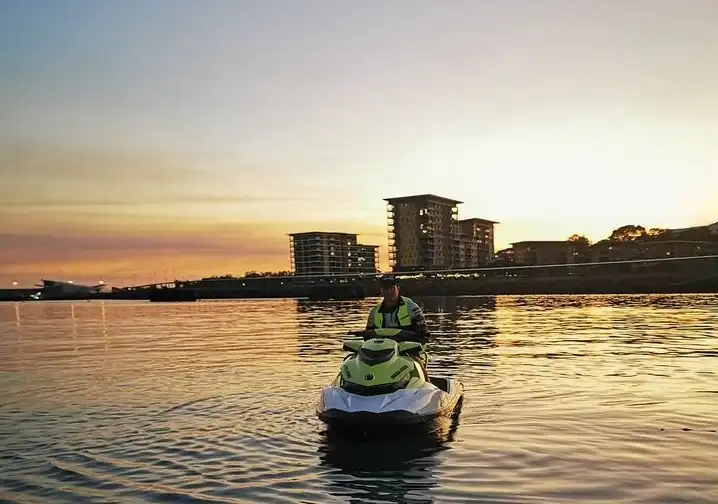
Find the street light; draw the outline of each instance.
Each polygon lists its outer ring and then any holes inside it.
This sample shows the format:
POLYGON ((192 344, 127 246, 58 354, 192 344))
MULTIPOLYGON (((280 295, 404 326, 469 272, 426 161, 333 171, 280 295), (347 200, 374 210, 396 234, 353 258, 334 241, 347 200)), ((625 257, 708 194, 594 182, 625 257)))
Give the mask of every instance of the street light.
POLYGON ((15 287, 19 284, 18 283, 17 281, 13 281, 12 283, 13 287, 15 287))

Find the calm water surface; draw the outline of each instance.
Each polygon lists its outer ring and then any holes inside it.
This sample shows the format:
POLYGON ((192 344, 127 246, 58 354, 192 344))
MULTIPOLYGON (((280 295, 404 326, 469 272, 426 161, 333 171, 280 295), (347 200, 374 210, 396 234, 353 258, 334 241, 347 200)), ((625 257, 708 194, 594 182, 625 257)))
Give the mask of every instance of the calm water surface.
POLYGON ((332 379, 343 356, 340 343, 344 330, 361 328, 374 301, 337 303, 273 300, 163 304, 139 302, 43 302, 0 305, 0 498, 12 502, 352 502, 423 503, 427 502, 572 503, 580 502, 701 503, 718 500, 718 296, 572 296, 425 298, 422 302, 434 334, 430 371, 450 373, 464 381, 467 391, 458 424, 438 440, 330 441, 312 411, 320 387, 332 379))

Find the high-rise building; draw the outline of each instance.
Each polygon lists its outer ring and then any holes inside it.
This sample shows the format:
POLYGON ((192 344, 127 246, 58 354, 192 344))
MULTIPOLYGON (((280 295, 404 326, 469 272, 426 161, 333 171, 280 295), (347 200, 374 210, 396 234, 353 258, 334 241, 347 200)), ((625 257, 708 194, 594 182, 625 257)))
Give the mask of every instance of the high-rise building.
POLYGON ((378 245, 357 244, 356 255, 356 264, 353 260, 348 266, 350 270, 356 266, 356 273, 372 274, 376 274, 378 271, 379 258, 378 245))
POLYGON ((389 241, 389 261, 393 271, 397 272, 452 268, 458 261, 459 228, 458 223, 458 205, 460 201, 429 194, 392 198, 386 198, 389 241))
POLYGON ((361 273, 376 274, 378 261, 378 246, 361 244, 357 243, 357 235, 349 233, 312 231, 290 234, 290 251, 291 271, 296 275, 321 275, 361 273))
POLYGON ((458 220, 459 228, 459 242, 458 247, 459 251, 458 268, 470 268, 479 267, 488 264, 494 260, 494 225, 498 222, 485 219, 475 218, 458 220))

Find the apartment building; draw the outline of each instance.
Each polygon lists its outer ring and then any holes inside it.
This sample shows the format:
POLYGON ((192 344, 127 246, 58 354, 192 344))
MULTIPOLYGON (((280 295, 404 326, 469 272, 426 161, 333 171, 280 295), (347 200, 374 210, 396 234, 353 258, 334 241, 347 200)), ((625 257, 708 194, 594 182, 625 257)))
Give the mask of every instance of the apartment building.
POLYGON ((458 258, 458 249, 457 244, 459 235, 458 216, 458 205, 461 201, 441 197, 431 194, 409 196, 383 199, 387 202, 387 224, 389 243, 389 262, 393 272, 398 272, 452 268, 458 258))
POLYGON ((313 231, 290 234, 290 254, 291 270, 294 275, 324 275, 357 273, 358 274, 376 274, 378 262, 378 246, 374 245, 358 244, 357 239, 357 234, 338 232, 326 232, 313 231))
POLYGON ((473 218, 459 220, 458 268, 467 268, 480 267, 488 264, 494 260, 494 225, 499 223, 498 222, 485 219, 473 218))
POLYGON ((475 218, 458 220, 458 206, 461 201, 430 194, 423 194, 393 198, 386 198, 387 206, 387 226, 389 242, 389 262, 393 272, 401 272, 423 270, 479 267, 492 261, 494 253, 494 221, 475 218))

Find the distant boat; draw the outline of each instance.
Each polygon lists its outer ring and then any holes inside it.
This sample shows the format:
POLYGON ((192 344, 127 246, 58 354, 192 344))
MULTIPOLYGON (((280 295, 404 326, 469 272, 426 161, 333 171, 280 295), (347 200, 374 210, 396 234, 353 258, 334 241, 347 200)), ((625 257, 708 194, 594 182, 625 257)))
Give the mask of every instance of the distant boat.
POLYGON ((85 296, 100 293, 105 284, 101 283, 94 285, 88 285, 78 284, 71 281, 48 280, 42 279, 42 284, 35 284, 36 287, 41 287, 40 298, 54 298, 66 296, 85 296))

